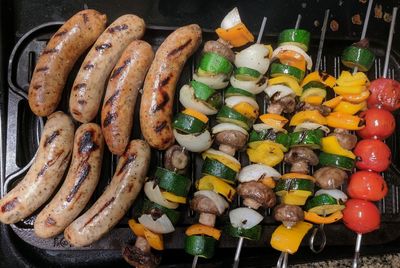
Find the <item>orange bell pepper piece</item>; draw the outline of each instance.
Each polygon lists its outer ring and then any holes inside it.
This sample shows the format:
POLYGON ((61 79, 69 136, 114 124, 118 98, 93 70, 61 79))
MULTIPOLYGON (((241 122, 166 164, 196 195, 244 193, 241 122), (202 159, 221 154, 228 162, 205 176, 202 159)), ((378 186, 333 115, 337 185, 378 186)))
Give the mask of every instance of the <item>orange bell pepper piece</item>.
POLYGON ((365 126, 359 126, 360 122, 361 122, 361 118, 357 116, 346 114, 339 112, 335 112, 331 113, 326 117, 328 126, 330 127, 337 128, 341 128, 349 130, 358 130, 363 128, 365 126))
POLYGON ((144 233, 145 228, 142 224, 138 223, 133 219, 130 219, 128 222, 128 224, 130 228, 136 236, 140 236, 144 237, 145 236, 144 233))
POLYGON ((157 250, 164 250, 164 247, 163 238, 162 234, 158 234, 151 231, 145 228, 144 231, 144 236, 148 242, 150 246, 151 247, 157 250))
POLYGON ((338 211, 328 216, 324 217, 317 214, 313 212, 309 212, 305 211, 304 214, 304 219, 310 222, 317 224, 330 224, 338 221, 343 218, 343 213, 340 211, 338 211))
POLYGON ((206 235, 212 237, 217 240, 219 240, 221 235, 221 231, 215 228, 201 224, 196 224, 192 225, 187 229, 185 233, 187 236, 198 235, 206 235))
POLYGON ((216 32, 220 38, 228 42, 234 47, 240 47, 250 42, 254 42, 254 37, 252 34, 243 23, 240 23, 235 26, 231 28, 227 29, 224 29, 220 28, 216 29, 216 32))

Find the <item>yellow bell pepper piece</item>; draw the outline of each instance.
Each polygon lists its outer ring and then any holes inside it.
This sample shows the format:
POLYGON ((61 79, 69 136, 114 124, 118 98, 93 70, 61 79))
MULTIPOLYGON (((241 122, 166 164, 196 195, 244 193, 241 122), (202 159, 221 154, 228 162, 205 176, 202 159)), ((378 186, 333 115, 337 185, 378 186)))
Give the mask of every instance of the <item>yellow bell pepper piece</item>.
POLYGON ((258 146, 254 148, 251 148, 251 146, 247 149, 247 153, 251 162, 263 164, 271 167, 276 165, 282 161, 284 157, 284 154, 280 146, 270 141, 263 141, 259 142, 255 142, 251 143, 251 145, 255 146, 255 143, 258 143, 258 146))
POLYGON ((338 96, 336 97, 324 102, 323 105, 328 107, 332 109, 334 108, 342 101, 343 97, 344 96, 338 96))
POLYGON ((343 100, 353 103, 360 103, 366 101, 370 95, 370 91, 369 90, 365 90, 360 94, 346 94, 341 96, 343 100))
POLYGON ((291 254, 296 253, 304 237, 307 233, 312 227, 312 224, 305 222, 301 221, 291 228, 287 228, 282 224, 273 232, 270 243, 273 248, 279 251, 285 252, 291 254))
POLYGON ((359 126, 361 119, 360 117, 352 115, 342 113, 338 112, 334 112, 329 114, 326 118, 328 126, 334 128, 341 128, 349 130, 358 130, 363 128, 365 126, 359 126))
POLYGON ((274 128, 279 129, 283 128, 289 120, 280 115, 276 114, 264 114, 259 117, 259 118, 262 122, 274 128))
POLYGON ((320 114, 319 111, 315 110, 309 110, 305 111, 301 111, 296 113, 292 118, 290 122, 290 126, 296 126, 302 123, 307 122, 312 122, 317 123, 322 125, 326 125, 327 123, 325 117, 320 114))
POLYGON ((312 176, 300 173, 295 173, 291 172, 293 173, 287 173, 281 176, 281 179, 305 179, 310 180, 314 182, 317 180, 312 176))
POLYGON ((213 154, 212 152, 206 151, 204 153, 203 151, 202 158, 205 159, 208 157, 208 158, 219 161, 220 162, 226 166, 230 168, 236 172, 239 172, 241 167, 240 163, 239 162, 235 162, 231 160, 228 158, 224 157, 224 155, 213 154))
POLYGON ((303 80, 301 84, 302 87, 310 82, 315 81, 320 82, 327 86, 332 88, 336 83, 336 79, 332 76, 324 72, 314 71, 306 76, 303 80))
POLYGON ((285 152, 286 150, 286 149, 282 144, 276 143, 272 141, 268 140, 264 140, 262 141, 255 141, 248 144, 248 147, 252 149, 256 149, 260 146, 266 144, 270 144, 272 146, 278 146, 281 150, 285 152))
POLYGON ((128 222, 128 224, 130 228, 137 237, 142 236, 140 237, 144 237, 144 232, 145 228, 142 224, 138 223, 133 219, 130 219, 128 222))
POLYGON ((362 86, 337 86, 333 87, 334 92, 338 95, 355 94, 360 94, 367 89, 365 85, 360 85, 362 86))
POLYGON ((282 203, 290 205, 294 205, 303 206, 308 198, 308 197, 312 195, 312 191, 300 190, 296 190, 290 191, 282 190, 277 192, 276 191, 276 195, 280 197, 282 203))
POLYGON ((354 75, 352 74, 348 71, 343 71, 339 77, 336 81, 336 84, 339 86, 364 86, 369 84, 369 81, 367 76, 362 72, 358 72, 355 74, 354 75))
POLYGON ((323 102, 324 98, 325 97, 319 96, 309 96, 304 99, 305 104, 306 103, 308 103, 314 105, 319 105, 323 102))
POLYGON ((328 136, 321 139, 321 142, 322 148, 320 149, 324 152, 337 155, 344 156, 355 160, 356 156, 352 151, 343 148, 340 144, 336 136, 328 136))
POLYGON ((334 112, 340 112, 342 113, 354 115, 354 114, 358 113, 358 112, 366 109, 367 105, 366 101, 356 104, 351 103, 346 101, 342 101, 334 108, 334 112))
POLYGON ((157 250, 164 250, 163 235, 161 234, 155 233, 145 228, 144 233, 144 235, 149 244, 151 248, 153 248, 157 250))
POLYGON ((324 217, 317 214, 313 212, 309 212, 305 211, 304 214, 304 219, 310 222, 317 224, 330 224, 338 221, 343 218, 343 214, 341 211, 337 211, 334 213, 328 216, 324 217))
POLYGON ((185 233, 187 236, 198 235, 206 235, 212 237, 217 240, 219 240, 221 235, 221 231, 215 228, 208 226, 200 224, 193 224, 195 225, 191 225, 185 232, 185 233))
POLYGON ((239 47, 254 41, 254 37, 252 34, 243 23, 240 23, 235 26, 231 28, 227 29, 218 28, 217 27, 216 32, 219 37, 225 41, 230 43, 233 47, 239 47))
POLYGON ((177 203, 186 204, 186 198, 184 197, 178 196, 172 193, 165 191, 160 192, 162 193, 163 197, 169 201, 177 203))
POLYGON ((182 111, 182 113, 190 116, 194 117, 199 120, 206 124, 207 124, 208 120, 209 120, 207 116, 195 110, 190 108, 186 108, 186 109, 182 111))
POLYGON ((258 109, 257 109, 248 103, 246 102, 241 102, 233 107, 234 110, 248 118, 249 118, 252 120, 256 120, 258 116, 258 109))
POLYGON ((270 86, 272 85, 283 84, 287 86, 293 90, 297 96, 301 96, 303 91, 302 87, 300 87, 299 83, 293 78, 286 76, 277 76, 279 77, 272 78, 268 80, 268 85, 270 86))
POLYGON ((235 196, 236 192, 235 188, 234 188, 227 183, 216 177, 211 175, 207 175, 203 177, 197 182, 197 189, 200 190, 211 190, 225 197, 228 201, 232 202, 234 196, 235 196))

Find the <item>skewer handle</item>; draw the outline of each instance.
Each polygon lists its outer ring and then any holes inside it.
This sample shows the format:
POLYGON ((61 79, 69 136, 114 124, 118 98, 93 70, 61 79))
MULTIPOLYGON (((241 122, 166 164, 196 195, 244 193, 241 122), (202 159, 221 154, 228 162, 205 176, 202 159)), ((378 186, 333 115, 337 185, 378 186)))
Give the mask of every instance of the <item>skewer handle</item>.
POLYGON ((326 239, 326 235, 324 229, 324 224, 321 224, 317 227, 315 227, 309 241, 311 251, 312 251, 315 253, 321 253, 325 246, 327 241, 326 239), (318 234, 319 232, 321 236, 321 243, 317 249, 316 248, 314 244, 315 244, 315 240, 318 234))
POLYGON ((361 244, 362 238, 362 234, 357 234, 357 236, 355 250, 353 261, 352 268, 357 268, 359 263, 360 251, 361 244))
POLYGON ((282 252, 278 260, 277 264, 277 268, 287 268, 288 262, 288 253, 286 252, 282 252))
POLYGON ((385 55, 384 67, 383 74, 383 78, 387 78, 390 55, 392 44, 394 31, 396 20, 397 12, 398 8, 394 6, 392 14, 392 19, 389 34, 386 52, 385 55))

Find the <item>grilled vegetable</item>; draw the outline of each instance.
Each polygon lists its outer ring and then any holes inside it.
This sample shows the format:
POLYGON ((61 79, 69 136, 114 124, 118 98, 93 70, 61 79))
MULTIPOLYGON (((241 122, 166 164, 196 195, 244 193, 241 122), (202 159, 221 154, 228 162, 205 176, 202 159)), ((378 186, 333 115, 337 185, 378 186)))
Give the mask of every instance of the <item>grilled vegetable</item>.
POLYGON ((309 44, 310 38, 310 34, 308 31, 301 29, 286 29, 279 34, 278 42, 278 46, 288 45, 292 45, 297 46, 304 50, 306 52, 307 52, 309 44))
POLYGON ((319 156, 319 161, 322 166, 327 166, 336 167, 347 171, 351 171, 354 167, 355 162, 353 159, 343 156, 328 153, 322 152, 321 152, 319 156))
POLYGON ((341 59, 342 63, 346 66, 350 68, 354 68, 357 67, 360 71, 365 72, 366 72, 371 68, 373 63, 375 59, 375 56, 373 52, 367 48, 363 48, 352 45, 352 46, 347 47, 343 52, 341 59))
POLYGON ((301 221, 289 229, 284 226, 283 224, 278 227, 273 233, 271 239, 271 246, 275 249, 279 251, 286 252, 292 254, 296 253, 298 249, 303 238, 312 227, 312 224, 305 222, 301 221))

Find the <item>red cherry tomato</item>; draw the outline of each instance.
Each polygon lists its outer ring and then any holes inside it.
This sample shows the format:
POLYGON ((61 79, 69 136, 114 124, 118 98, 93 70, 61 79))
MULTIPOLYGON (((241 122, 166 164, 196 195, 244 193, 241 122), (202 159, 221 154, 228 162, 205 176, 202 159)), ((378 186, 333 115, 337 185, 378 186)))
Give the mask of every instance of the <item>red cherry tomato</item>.
POLYGON ((365 127, 358 131, 357 132, 360 137, 364 139, 378 139, 383 140, 389 137, 394 132, 395 128, 395 119, 391 112, 381 109, 375 108, 371 108, 366 111, 361 113, 360 117, 364 118, 365 122, 365 127))
POLYGON ((388 191, 387 185, 384 179, 378 173, 369 171, 358 171, 351 175, 349 184, 347 190, 348 193, 351 198, 355 198, 367 200, 372 201, 376 201, 380 200, 385 197, 388 191))
POLYGON ((369 89, 371 93, 368 99, 368 107, 370 108, 375 107, 382 108, 389 111, 393 111, 400 108, 400 83, 394 80, 385 78, 380 78, 371 82, 369 89))
POLYGON ((347 228, 348 228, 355 232, 360 234, 364 234, 379 229, 380 225, 380 213, 377 207, 372 203, 368 201, 359 199, 349 199, 345 204, 346 208, 342 211, 343 213, 343 221, 347 228))
POLYGON ((378 172, 382 172, 386 170, 390 164, 391 160, 391 152, 389 148, 386 144, 379 140, 366 139, 358 142, 354 150, 354 154, 357 156, 356 163, 356 168, 363 170, 370 170, 378 172))

